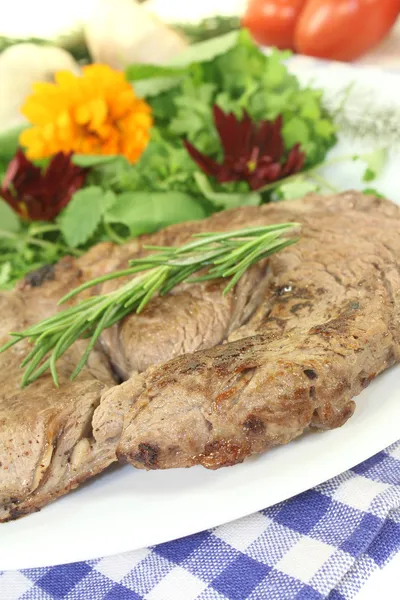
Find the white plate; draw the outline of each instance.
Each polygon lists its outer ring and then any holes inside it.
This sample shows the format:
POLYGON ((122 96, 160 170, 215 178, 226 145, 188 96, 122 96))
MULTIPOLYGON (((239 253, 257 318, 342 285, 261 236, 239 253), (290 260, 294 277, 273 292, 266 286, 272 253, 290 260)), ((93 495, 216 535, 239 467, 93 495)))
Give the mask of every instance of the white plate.
MULTIPOLYGON (((344 427, 327 433, 310 433, 284 447, 280 447, 238 466, 213 472, 197 467, 192 469, 148 472, 138 471, 128 466, 113 469, 37 513, 15 522, 0 525, 0 570, 7 570, 54 565, 121 553, 188 535, 241 517, 279 502, 318 484, 348 469, 394 442, 400 437, 400 366, 383 375, 358 397, 356 413, 344 427)), ((374 80, 367 70, 342 69, 330 71, 330 78, 319 68, 300 67, 303 78, 314 78, 338 89, 348 80, 357 79, 364 88, 374 80)), ((400 186, 396 183, 400 154, 393 149, 390 165, 381 181, 373 184, 400 203, 400 186)), ((392 108, 399 105, 400 78, 379 74, 379 85, 373 94, 374 101, 388 102, 387 89, 391 90, 392 108), (385 89, 385 97, 379 95, 381 89, 385 89)), ((363 187, 356 184, 360 167, 355 164, 335 168, 335 184, 341 187, 363 187)), ((335 154, 368 149, 366 139, 359 142, 343 137, 335 154)), ((376 147, 378 141, 370 140, 369 147, 376 147)))

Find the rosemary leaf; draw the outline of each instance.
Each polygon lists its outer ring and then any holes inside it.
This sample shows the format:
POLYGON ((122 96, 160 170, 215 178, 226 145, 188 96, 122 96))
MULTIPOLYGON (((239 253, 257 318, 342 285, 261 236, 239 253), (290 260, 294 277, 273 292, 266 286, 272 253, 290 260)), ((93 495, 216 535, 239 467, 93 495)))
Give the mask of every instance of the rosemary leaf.
POLYGON ((22 362, 21 367, 25 369, 21 384, 25 386, 34 381, 49 369, 55 384, 59 385, 56 363, 79 338, 91 338, 70 379, 75 379, 86 363, 90 354, 103 331, 121 320, 134 311, 140 313, 155 295, 164 295, 177 285, 185 281, 189 283, 231 277, 222 294, 228 293, 252 265, 296 242, 295 234, 299 228, 297 223, 285 223, 269 226, 263 226, 222 233, 202 233, 194 236, 192 241, 180 247, 162 247, 152 246, 145 248, 155 250, 155 254, 131 260, 129 268, 120 271, 107 274, 85 283, 70 292, 61 299, 59 304, 66 302, 84 290, 114 279, 132 275, 132 279, 107 294, 92 296, 20 332, 14 332, 10 341, 0 348, 2 353, 26 337, 35 345, 22 362), (192 276, 200 272, 204 272, 196 277, 192 276))

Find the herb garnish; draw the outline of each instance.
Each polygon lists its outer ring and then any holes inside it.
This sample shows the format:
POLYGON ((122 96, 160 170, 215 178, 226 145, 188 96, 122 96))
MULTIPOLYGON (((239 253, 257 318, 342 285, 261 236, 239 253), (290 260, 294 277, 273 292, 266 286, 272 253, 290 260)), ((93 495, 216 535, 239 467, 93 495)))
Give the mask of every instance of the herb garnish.
POLYGON ((296 242, 298 238, 295 234, 298 226, 295 222, 275 225, 258 227, 223 233, 203 233, 195 235, 193 241, 179 247, 143 246, 156 252, 146 257, 132 260, 128 269, 108 274, 86 283, 72 291, 60 300, 62 304, 82 291, 100 283, 125 276, 134 275, 132 279, 114 291, 101 295, 92 296, 67 309, 28 328, 24 331, 10 333, 13 339, 0 348, 0 354, 27 337, 35 345, 20 365, 26 368, 21 383, 23 387, 34 381, 50 368, 55 385, 58 386, 56 362, 76 340, 82 337, 91 339, 84 354, 73 372, 71 379, 75 379, 84 366, 101 333, 134 311, 140 313, 155 294, 163 295, 183 281, 196 282, 227 277, 231 278, 223 293, 228 293, 235 285, 251 265, 296 242), (193 279, 192 275, 206 268, 207 272, 193 279))

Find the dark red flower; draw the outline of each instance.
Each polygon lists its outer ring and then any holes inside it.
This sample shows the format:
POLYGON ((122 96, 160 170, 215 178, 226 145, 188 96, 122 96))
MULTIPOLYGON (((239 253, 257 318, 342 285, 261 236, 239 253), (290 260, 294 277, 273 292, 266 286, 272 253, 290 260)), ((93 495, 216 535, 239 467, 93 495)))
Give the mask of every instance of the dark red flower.
POLYGON ((305 161, 305 155, 300 149, 300 145, 296 144, 286 156, 282 134, 282 117, 280 116, 274 121, 263 120, 258 125, 253 122, 246 112, 240 120, 232 113, 226 114, 215 104, 213 110, 216 128, 220 138, 224 153, 224 158, 221 165, 212 158, 202 153, 186 140, 184 142, 186 148, 193 159, 206 174, 214 177, 221 183, 233 181, 245 180, 253 190, 259 189, 270 183, 300 171, 305 161))
POLYGON ((75 165, 71 161, 71 154, 58 153, 52 159, 44 172, 27 159, 23 152, 20 148, 8 166, 0 191, 0 195, 23 219, 50 221, 54 219, 57 215, 69 202, 73 194, 83 186, 88 171, 75 165))

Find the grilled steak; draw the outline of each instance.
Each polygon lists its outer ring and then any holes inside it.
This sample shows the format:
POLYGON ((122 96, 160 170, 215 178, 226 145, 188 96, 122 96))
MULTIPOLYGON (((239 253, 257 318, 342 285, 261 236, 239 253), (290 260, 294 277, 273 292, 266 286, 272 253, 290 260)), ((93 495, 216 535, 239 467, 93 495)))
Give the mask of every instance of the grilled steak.
POLYGON ((200 464, 212 468, 234 464, 273 445, 289 442, 307 427, 329 428, 341 425, 354 411, 352 399, 377 374, 398 360, 400 340, 399 275, 400 243, 400 209, 387 201, 349 193, 328 198, 311 196, 304 200, 260 207, 247 207, 221 213, 201 222, 175 226, 122 247, 100 244, 79 260, 65 259, 53 269, 45 269, 29 277, 16 291, 1 295, 0 344, 10 330, 19 330, 57 310, 57 301, 66 291, 97 275, 124 266, 128 258, 140 253, 140 242, 158 245, 182 244, 196 231, 216 231, 284 221, 299 221, 305 225, 301 242, 270 259, 267 268, 260 264, 247 274, 229 297, 221 298, 222 282, 180 286, 168 297, 153 300, 141 315, 132 315, 106 333, 76 382, 67 380, 86 342, 77 342, 59 364, 61 387, 57 390, 47 374, 24 390, 19 390, 20 362, 28 349, 18 345, 0 357, 0 521, 33 511, 99 472, 119 457, 141 468, 164 468, 200 464), (112 373, 128 380, 118 386, 112 373))
MULTIPOLYGON (((91 418, 104 390, 115 384, 108 362, 100 351, 92 352, 88 364, 74 383, 68 381, 85 343, 79 342, 65 356, 60 362, 59 368, 61 387, 58 391, 49 376, 45 375, 24 390, 20 390, 21 370, 19 365, 28 348, 18 345, 0 356, 0 520, 5 520, 35 509, 52 498, 74 487, 92 472, 97 473, 110 463, 109 459, 89 453, 91 418), (85 464, 82 469, 83 455, 85 464)), ((78 261, 68 258, 63 259, 55 268, 46 268, 28 276, 16 291, 0 294, 0 311, 1 319, 0 344, 5 342, 9 331, 19 330, 55 312, 58 299, 68 290, 90 277, 98 274, 97 268, 107 259, 110 249, 106 246, 96 248, 78 261)))
MULTIPOLYGON (((104 334, 101 346, 91 354, 89 362, 76 381, 70 383, 69 378, 85 347, 85 342, 77 342, 58 364, 61 387, 56 389, 48 373, 22 391, 19 386, 21 375, 20 364, 29 347, 18 345, 0 356, 0 521, 10 519, 39 508, 54 498, 72 489, 86 479, 103 470, 117 458, 115 453, 118 436, 113 435, 112 421, 118 409, 118 402, 111 408, 109 425, 104 438, 97 440, 98 433, 92 432, 92 417, 103 393, 116 384, 113 373, 122 375, 171 358, 186 351, 209 347, 224 340, 229 333, 246 321, 262 299, 265 286, 265 263, 253 267, 229 295, 221 297, 225 281, 192 286, 182 285, 174 291, 174 296, 153 300, 139 318, 134 315, 104 334)), ((7 341, 9 331, 17 331, 54 313, 59 299, 69 290, 103 273, 125 266, 127 259, 141 253, 141 243, 136 240, 122 247, 102 243, 80 259, 65 258, 55 267, 45 267, 32 274, 13 292, 0 294, 0 345, 7 341)), ((155 244, 181 244, 188 240, 193 232, 207 229, 202 222, 168 229, 140 241, 155 244)), ((245 211, 234 216, 239 227, 249 220, 245 211)), ((231 229, 229 220, 216 219, 223 229, 231 229)), ((255 212, 255 221, 261 217, 255 212)))
POLYGON ((299 220, 304 224, 303 237, 299 243, 272 257, 269 263, 268 285, 264 301, 248 323, 234 332, 226 344, 177 358, 131 379, 119 389, 111 389, 94 415, 94 422, 122 395, 130 398, 132 405, 125 421, 117 456, 139 468, 186 467, 199 464, 213 469, 241 462, 245 457, 288 442, 298 436, 309 426, 321 429, 339 427, 352 415, 355 405, 353 398, 378 374, 400 359, 400 209, 388 202, 353 194, 328 198, 310 197, 299 203, 285 203, 261 209, 268 222, 299 220))

